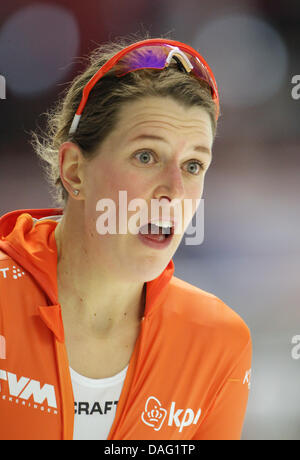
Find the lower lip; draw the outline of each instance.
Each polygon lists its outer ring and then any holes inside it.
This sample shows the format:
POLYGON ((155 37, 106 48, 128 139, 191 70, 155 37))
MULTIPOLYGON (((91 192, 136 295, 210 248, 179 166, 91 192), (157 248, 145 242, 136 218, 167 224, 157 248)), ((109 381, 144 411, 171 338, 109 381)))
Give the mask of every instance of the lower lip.
POLYGON ((145 244, 147 246, 156 249, 163 249, 169 246, 173 238, 173 236, 172 234, 160 242, 154 241, 143 234, 139 233, 138 232, 138 236, 141 242, 145 244))

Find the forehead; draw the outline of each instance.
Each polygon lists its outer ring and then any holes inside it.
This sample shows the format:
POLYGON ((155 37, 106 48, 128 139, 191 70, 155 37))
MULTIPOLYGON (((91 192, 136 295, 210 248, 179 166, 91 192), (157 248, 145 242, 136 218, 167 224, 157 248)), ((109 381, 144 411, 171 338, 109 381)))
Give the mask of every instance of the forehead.
POLYGON ((213 136, 210 117, 206 110, 200 107, 186 107, 169 97, 161 98, 155 97, 151 98, 147 98, 123 104, 119 112, 116 126, 114 132, 114 136, 121 138, 123 142, 129 141, 133 136, 137 136, 148 133, 159 133, 166 136, 190 138, 207 142, 208 146, 212 145, 213 136))

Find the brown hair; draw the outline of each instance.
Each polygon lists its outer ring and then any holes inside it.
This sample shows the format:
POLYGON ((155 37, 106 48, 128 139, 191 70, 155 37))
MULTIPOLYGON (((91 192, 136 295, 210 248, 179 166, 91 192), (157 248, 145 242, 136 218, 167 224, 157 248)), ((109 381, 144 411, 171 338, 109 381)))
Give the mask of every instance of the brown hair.
POLYGON ((31 144, 37 154, 44 162, 46 176, 53 192, 53 198, 58 205, 65 205, 69 194, 64 187, 60 177, 58 153, 61 144, 66 141, 72 141, 78 145, 86 159, 92 159, 98 146, 115 127, 119 110, 123 103, 149 96, 168 97, 173 97, 179 102, 188 107, 196 105, 206 109, 211 119, 214 137, 216 132, 215 112, 216 108, 211 96, 207 83, 199 84, 198 80, 183 72, 179 71, 175 63, 163 70, 148 69, 131 72, 120 78, 115 75, 113 70, 100 79, 91 91, 75 134, 69 135, 70 126, 81 99, 83 87, 103 64, 119 51, 130 44, 140 40, 150 38, 148 35, 137 40, 137 36, 129 36, 98 46, 88 57, 88 65, 85 71, 77 76, 66 90, 54 108, 46 113, 47 121, 47 132, 39 135, 33 131, 31 144))

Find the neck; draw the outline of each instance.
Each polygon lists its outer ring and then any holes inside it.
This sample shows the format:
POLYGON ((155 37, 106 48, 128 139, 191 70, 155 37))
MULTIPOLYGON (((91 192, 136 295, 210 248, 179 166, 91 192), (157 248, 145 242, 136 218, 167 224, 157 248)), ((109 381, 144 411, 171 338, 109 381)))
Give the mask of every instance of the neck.
POLYGON ((134 283, 116 276, 101 263, 89 246, 88 242, 83 236, 83 230, 76 219, 76 226, 65 214, 55 229, 55 236, 58 254, 57 277, 58 299, 61 305, 64 322, 66 319, 99 337, 104 337, 115 334, 120 328, 137 326, 144 315, 146 283, 134 283))

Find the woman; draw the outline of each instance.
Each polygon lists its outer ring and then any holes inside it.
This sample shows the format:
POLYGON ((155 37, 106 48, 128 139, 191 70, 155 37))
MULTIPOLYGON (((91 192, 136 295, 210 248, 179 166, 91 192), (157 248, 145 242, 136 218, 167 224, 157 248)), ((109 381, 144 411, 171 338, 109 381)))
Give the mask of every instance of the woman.
POLYGON ((174 268, 172 258, 195 211, 202 195, 205 174, 210 164, 219 110, 218 92, 214 76, 204 59, 188 45, 165 39, 147 39, 139 42, 121 41, 99 47, 92 55, 87 69, 76 78, 55 110, 50 113, 48 137, 40 141, 35 134, 34 145, 39 156, 48 163, 48 177, 61 207, 52 209, 16 211, 3 216, 0 222, 1 271, 5 275, 1 279, 0 333, 6 344, 5 360, 1 361, 1 438, 6 439, 165 439, 169 440, 224 439, 239 439, 247 404, 251 359, 251 342, 249 330, 243 320, 217 297, 173 276, 174 268), (135 231, 129 231, 130 219, 136 218, 136 202, 146 214, 140 214, 135 231), (105 232, 104 218, 116 220, 118 231, 105 232), (152 203, 162 206, 154 219, 152 203), (127 206, 119 200, 121 191, 125 194, 127 206), (192 205, 187 209, 182 205, 187 201, 192 205))

